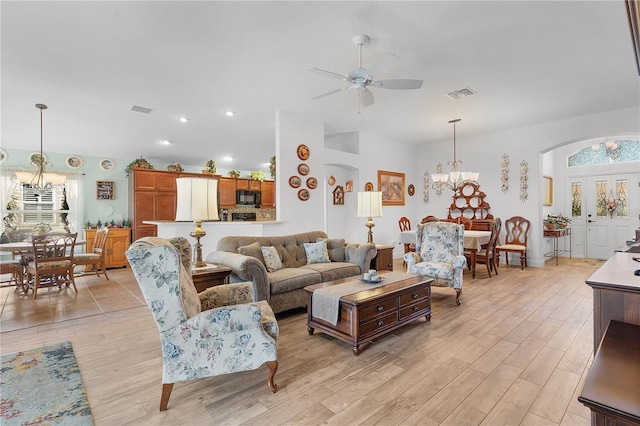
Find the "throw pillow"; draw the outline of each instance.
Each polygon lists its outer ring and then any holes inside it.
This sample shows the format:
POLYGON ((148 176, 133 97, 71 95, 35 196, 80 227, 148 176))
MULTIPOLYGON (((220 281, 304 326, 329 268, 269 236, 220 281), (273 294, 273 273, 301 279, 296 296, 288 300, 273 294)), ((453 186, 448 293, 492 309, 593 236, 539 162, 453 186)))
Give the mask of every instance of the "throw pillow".
POLYGON ((326 241, 321 241, 314 243, 304 243, 304 246, 307 259, 307 264, 322 263, 331 263, 327 250, 327 246, 326 241))
POLYGON ((246 246, 242 246, 237 249, 240 254, 253 257, 257 259, 266 266, 262 253, 261 246, 258 242, 255 242, 246 246))
POLYGON ((326 241, 327 245, 328 253, 330 261, 335 262, 345 262, 345 239, 330 239, 318 238, 316 242, 322 241, 326 241))
POLYGON ((283 268, 282 262, 278 253, 274 246, 262 246, 261 249, 265 264, 268 272, 274 272, 278 270, 283 268))

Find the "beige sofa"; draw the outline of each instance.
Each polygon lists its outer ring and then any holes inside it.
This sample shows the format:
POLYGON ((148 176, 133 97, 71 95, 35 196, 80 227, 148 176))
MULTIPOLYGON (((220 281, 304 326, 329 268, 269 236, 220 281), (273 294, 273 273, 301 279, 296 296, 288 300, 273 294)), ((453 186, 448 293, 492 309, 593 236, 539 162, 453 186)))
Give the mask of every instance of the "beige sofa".
POLYGON ((258 300, 267 300, 275 313, 306 306, 307 298, 303 287, 328 281, 359 275, 369 269, 371 262, 377 252, 374 244, 364 243, 347 243, 342 239, 330 239, 321 230, 285 236, 226 236, 218 241, 217 250, 205 256, 207 262, 228 266, 232 269, 231 282, 253 281, 258 300), (315 243, 326 238, 330 263, 308 263, 304 243, 315 243), (269 273, 260 249, 264 247, 274 246, 284 267, 269 273))

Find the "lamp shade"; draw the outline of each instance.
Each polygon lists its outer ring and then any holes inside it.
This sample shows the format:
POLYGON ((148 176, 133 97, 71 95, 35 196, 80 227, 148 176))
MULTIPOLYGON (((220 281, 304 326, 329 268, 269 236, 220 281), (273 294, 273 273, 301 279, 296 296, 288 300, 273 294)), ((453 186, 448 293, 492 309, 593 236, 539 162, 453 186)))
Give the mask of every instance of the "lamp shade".
POLYGON ((382 193, 380 192, 366 191, 368 192, 358 192, 358 196, 357 217, 382 217, 382 193))
POLYGON ((218 181, 215 179, 197 178, 176 178, 177 190, 177 198, 176 221, 219 220, 218 211, 217 193, 218 181))

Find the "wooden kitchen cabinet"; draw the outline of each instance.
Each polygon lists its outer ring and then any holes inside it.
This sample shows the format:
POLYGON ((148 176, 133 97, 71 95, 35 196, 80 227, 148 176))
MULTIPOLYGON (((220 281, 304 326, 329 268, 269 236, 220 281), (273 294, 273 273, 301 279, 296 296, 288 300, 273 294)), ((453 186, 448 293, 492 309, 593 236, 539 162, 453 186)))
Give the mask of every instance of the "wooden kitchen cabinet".
POLYGON ((219 177, 219 183, 220 205, 221 208, 234 208, 236 205, 236 179, 228 177, 219 177))
MULTIPOLYGON (((105 268, 117 268, 126 267, 128 264, 125 254, 126 251, 130 245, 131 239, 131 228, 110 228, 107 237, 104 249, 105 255, 105 268)), ((86 243, 85 252, 89 253, 93 251, 93 246, 97 229, 84 229, 86 243)), ((92 268, 89 264, 87 267, 92 268)))
POLYGON ((275 181, 266 181, 266 180, 261 183, 261 208, 275 208, 276 204, 275 199, 275 181))
POLYGON ((177 197, 176 178, 183 177, 212 178, 211 176, 194 173, 182 173, 154 170, 133 170, 129 175, 129 217, 131 222, 132 236, 133 241, 146 236, 157 236, 157 230, 155 225, 144 224, 143 221, 164 220, 175 220, 177 197))

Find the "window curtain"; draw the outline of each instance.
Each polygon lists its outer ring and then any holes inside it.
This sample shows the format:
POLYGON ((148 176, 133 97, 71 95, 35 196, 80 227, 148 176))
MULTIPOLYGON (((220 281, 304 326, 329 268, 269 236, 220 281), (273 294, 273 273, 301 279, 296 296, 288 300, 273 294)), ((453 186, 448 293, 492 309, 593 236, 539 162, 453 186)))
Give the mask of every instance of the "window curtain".
MULTIPOLYGON (((65 185, 67 202, 69 206, 69 213, 67 217, 69 224, 70 232, 80 232, 83 228, 82 223, 84 216, 84 206, 80 199, 80 195, 83 189, 82 187, 83 181, 81 172, 53 171, 58 174, 62 174, 66 176, 65 185)), ((9 223, 7 217, 11 214, 8 208, 8 204, 11 199, 11 195, 19 183, 15 176, 15 171, 24 171, 24 169, 16 168, 3 168, 0 172, 0 204, 2 215, 2 232, 4 232, 9 223)))

